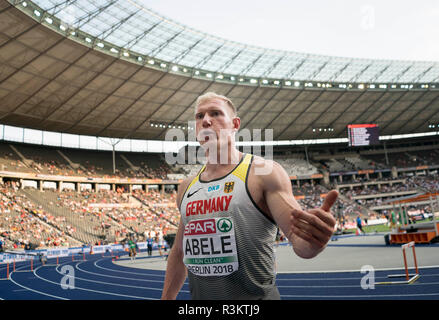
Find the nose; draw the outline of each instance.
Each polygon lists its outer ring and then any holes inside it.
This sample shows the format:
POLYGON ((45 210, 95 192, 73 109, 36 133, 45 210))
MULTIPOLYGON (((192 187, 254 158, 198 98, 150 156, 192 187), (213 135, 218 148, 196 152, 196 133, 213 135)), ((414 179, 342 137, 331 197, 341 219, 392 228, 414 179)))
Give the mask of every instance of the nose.
POLYGON ((206 113, 203 118, 202 124, 203 128, 207 128, 211 126, 212 123, 211 120, 210 116, 206 113))

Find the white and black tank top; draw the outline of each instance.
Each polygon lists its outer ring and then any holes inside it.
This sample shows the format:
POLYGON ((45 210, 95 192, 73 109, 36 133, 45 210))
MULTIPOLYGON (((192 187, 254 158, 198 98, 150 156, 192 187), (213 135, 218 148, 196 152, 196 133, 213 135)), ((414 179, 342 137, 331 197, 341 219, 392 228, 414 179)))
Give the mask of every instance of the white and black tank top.
POLYGON ((221 178, 210 181, 203 181, 200 174, 205 170, 204 166, 185 191, 180 206, 180 210, 184 227, 183 249, 184 255, 184 263, 188 269, 189 285, 192 299, 215 299, 219 300, 258 299, 281 299, 275 283, 275 264, 274 245, 277 229, 275 222, 264 214, 251 197, 248 187, 248 177, 253 157, 249 154, 244 154, 239 164, 228 174, 221 178))

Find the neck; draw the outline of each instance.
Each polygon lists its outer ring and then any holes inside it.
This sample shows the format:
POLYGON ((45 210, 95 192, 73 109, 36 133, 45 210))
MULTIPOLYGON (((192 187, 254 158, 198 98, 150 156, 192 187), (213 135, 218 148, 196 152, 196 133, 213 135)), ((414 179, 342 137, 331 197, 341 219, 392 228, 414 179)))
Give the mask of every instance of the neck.
POLYGON ((215 154, 209 153, 209 150, 206 150, 206 160, 207 158, 206 168, 223 167, 227 167, 238 164, 241 159, 242 153, 234 147, 230 148, 219 149, 215 154))

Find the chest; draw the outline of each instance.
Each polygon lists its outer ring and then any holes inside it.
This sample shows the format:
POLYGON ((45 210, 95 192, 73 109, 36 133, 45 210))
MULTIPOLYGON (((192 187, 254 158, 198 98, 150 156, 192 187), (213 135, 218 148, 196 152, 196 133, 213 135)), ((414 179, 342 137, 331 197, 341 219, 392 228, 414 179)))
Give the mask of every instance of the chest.
POLYGON ((190 220, 197 217, 211 217, 225 214, 231 212, 245 200, 245 186, 236 179, 230 177, 230 178, 225 179, 208 183, 196 183, 188 189, 181 204, 181 210, 183 218, 187 218, 190 220))

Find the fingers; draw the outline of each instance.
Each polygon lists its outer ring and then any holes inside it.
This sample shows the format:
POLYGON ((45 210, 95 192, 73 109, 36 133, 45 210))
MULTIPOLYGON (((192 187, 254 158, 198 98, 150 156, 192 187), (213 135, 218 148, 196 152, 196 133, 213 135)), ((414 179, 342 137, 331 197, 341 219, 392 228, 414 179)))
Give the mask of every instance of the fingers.
POLYGON ((324 202, 321 207, 321 209, 327 212, 329 212, 331 208, 337 199, 338 197, 338 192, 335 190, 331 190, 326 196, 324 202))
POLYGON ((317 247, 322 247, 324 246, 326 242, 322 242, 310 234, 305 232, 297 227, 293 225, 291 227, 293 233, 297 236, 308 242, 317 247))
POLYGON ((294 222, 293 221, 292 227, 295 228, 296 234, 301 237, 306 236, 308 240, 313 240, 311 241, 315 244, 319 246, 323 246, 325 245, 332 234, 332 232, 324 232, 312 225, 307 223, 302 220, 298 220, 294 222))
POLYGON ((295 209, 296 210, 292 210, 292 224, 297 225, 298 222, 303 221, 317 229, 324 234, 331 236, 333 232, 333 228, 335 224, 335 220, 330 213, 326 213, 320 209, 313 209, 308 212, 303 211, 295 209))
POLYGON ((333 215, 329 212, 324 211, 321 209, 312 209, 308 212, 315 215, 327 225, 331 227, 332 228, 335 226, 336 222, 336 221, 333 215))
POLYGON ((334 231, 335 221, 330 212, 323 211, 322 209, 313 209, 308 212, 296 209, 292 210, 291 223, 291 232, 306 241, 311 245, 317 248, 324 248, 332 236, 334 231))

